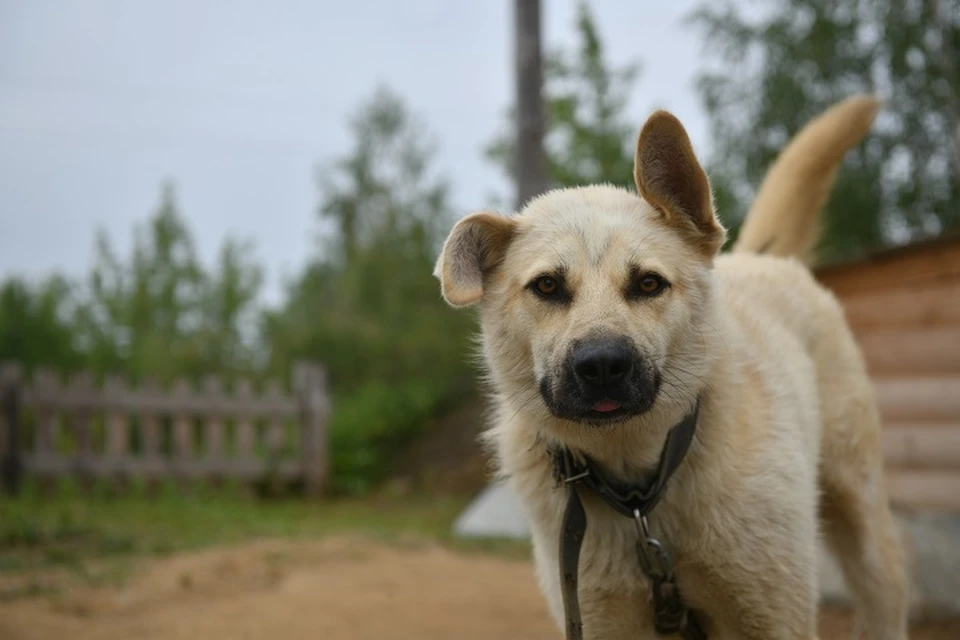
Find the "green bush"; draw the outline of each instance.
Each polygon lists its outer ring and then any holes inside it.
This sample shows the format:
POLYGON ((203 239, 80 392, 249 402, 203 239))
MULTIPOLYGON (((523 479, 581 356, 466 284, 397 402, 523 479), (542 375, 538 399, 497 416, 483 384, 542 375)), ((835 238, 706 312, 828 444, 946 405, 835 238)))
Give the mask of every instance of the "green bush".
POLYGON ((432 418, 445 409, 453 396, 451 384, 439 385, 433 380, 416 380, 402 384, 394 385, 374 380, 354 391, 335 398, 335 407, 331 422, 332 481, 334 491, 351 494, 361 494, 369 491, 382 477, 391 455, 423 431, 432 418))

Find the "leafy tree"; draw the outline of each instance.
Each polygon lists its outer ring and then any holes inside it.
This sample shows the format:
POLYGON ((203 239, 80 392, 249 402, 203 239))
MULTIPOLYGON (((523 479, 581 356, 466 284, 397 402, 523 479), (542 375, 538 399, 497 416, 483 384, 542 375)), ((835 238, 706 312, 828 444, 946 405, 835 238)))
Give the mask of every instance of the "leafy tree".
MULTIPOLYGON (((547 126, 544 145, 552 188, 597 183, 608 183, 632 188, 633 153, 638 124, 625 116, 629 93, 640 71, 640 65, 635 62, 613 69, 604 57, 603 43, 588 5, 582 2, 578 5, 577 30, 579 45, 575 51, 557 49, 545 54, 544 71, 544 97, 547 115, 547 126)), ((508 123, 485 150, 487 157, 502 168, 512 180, 514 173, 514 120, 512 107, 508 113, 508 123)))
POLYGON ((280 373, 297 357, 323 362, 330 372, 337 407, 331 432, 335 483, 342 489, 361 490, 377 478, 394 448, 419 431, 433 414, 467 390, 471 381, 463 353, 469 322, 460 314, 450 313, 440 298, 431 270, 438 246, 452 219, 447 180, 433 170, 435 144, 422 122, 389 88, 379 88, 359 110, 350 124, 354 140, 350 153, 321 166, 318 179, 321 195, 318 217, 322 230, 318 252, 299 277, 289 284, 287 300, 282 308, 266 314, 264 326, 274 372, 280 373))
POLYGON ((349 128, 355 140, 352 154, 323 164, 318 172, 318 182, 322 196, 319 214, 321 221, 332 224, 333 229, 325 233, 324 260, 349 265, 361 251, 369 251, 384 240, 402 238, 428 245, 441 233, 448 214, 449 182, 431 171, 437 145, 421 118, 410 111, 402 99, 390 89, 382 85, 349 121, 349 128))
POLYGON ((230 240, 222 246, 215 273, 208 273, 199 261, 192 235, 178 209, 173 184, 164 184, 160 204, 145 226, 135 228, 133 250, 126 259, 117 256, 106 233, 99 233, 96 242, 96 261, 88 280, 88 297, 79 310, 80 341, 94 369, 101 372, 126 373, 135 377, 153 376, 166 380, 182 375, 194 377, 213 372, 229 375, 252 370, 255 333, 255 305, 262 279, 262 269, 252 261, 249 244, 230 240))
POLYGON ((262 368, 263 348, 258 343, 258 332, 260 316, 259 297, 264 278, 264 271, 253 255, 253 242, 228 238, 219 251, 214 271, 204 279, 203 294, 201 298, 202 324, 201 335, 206 348, 202 358, 209 371, 225 371, 248 372, 262 368))
POLYGON ((956 74, 960 41, 960 3, 956 0, 921 0, 905 3, 880 0, 839 3, 822 0, 768 0, 753 5, 748 13, 739 2, 706 2, 688 18, 704 36, 706 59, 714 61, 699 75, 699 90, 710 119, 715 150, 708 166, 714 182, 722 185, 728 224, 737 224, 771 162, 793 134, 829 105, 856 92, 875 92, 885 100, 885 107, 868 139, 849 154, 827 207, 827 228, 820 252, 822 260, 850 256, 887 244, 935 233, 960 224, 960 77, 956 74))
POLYGON ((73 292, 70 286, 63 278, 56 276, 34 286, 19 278, 11 278, 0 286, 0 361, 14 361, 29 370, 40 367, 71 370, 76 368, 82 363, 82 356, 74 342, 74 333, 69 316, 73 302, 73 292))
POLYGON ((454 336, 444 331, 463 323, 447 312, 439 298, 436 282, 430 274, 436 251, 451 218, 447 181, 432 170, 435 145, 419 118, 389 89, 379 88, 351 122, 355 145, 350 154, 323 165, 319 175, 321 202, 318 212, 323 229, 319 254, 289 290, 290 299, 281 314, 273 314, 266 320, 275 361, 287 361, 294 355, 314 357, 328 364, 342 389, 370 379, 402 380, 411 375, 426 375, 433 369, 458 368, 451 356, 459 347, 454 336))
POLYGON ((145 228, 136 227, 132 253, 127 260, 120 259, 113 250, 108 236, 102 232, 97 237, 95 264, 89 278, 89 298, 82 315, 87 332, 86 337, 96 368, 112 371, 122 370, 134 376, 154 375, 167 379, 188 371, 197 372, 199 361, 198 344, 194 344, 186 337, 200 325, 197 308, 202 292, 203 275, 191 236, 177 208, 174 187, 167 183, 162 189, 160 205, 145 228))

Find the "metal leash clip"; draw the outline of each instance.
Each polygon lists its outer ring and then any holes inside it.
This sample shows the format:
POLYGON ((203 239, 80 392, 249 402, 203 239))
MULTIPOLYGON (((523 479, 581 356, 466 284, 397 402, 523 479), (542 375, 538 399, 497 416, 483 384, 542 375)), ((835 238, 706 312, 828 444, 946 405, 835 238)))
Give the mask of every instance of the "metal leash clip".
POLYGON ((642 570, 651 579, 654 611, 654 624, 658 633, 665 634, 675 633, 685 628, 687 623, 687 610, 682 600, 674 578, 672 566, 668 553, 659 540, 651 535, 646 517, 641 515, 639 510, 634 510, 634 520, 637 526, 638 534, 637 548, 638 560, 642 570))
POLYGON ((665 549, 658 539, 651 535, 646 517, 641 515, 639 510, 634 510, 634 520, 637 526, 639 536, 637 544, 637 552, 639 563, 644 573, 654 581, 673 581, 672 565, 665 549))

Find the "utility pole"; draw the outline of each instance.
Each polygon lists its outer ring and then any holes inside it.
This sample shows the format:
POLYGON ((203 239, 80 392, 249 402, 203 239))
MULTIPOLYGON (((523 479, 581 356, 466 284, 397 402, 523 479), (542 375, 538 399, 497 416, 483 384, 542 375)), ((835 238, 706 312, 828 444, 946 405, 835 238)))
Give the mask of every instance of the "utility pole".
POLYGON ((947 87, 949 94, 948 103, 945 108, 947 123, 951 130, 955 177, 960 184, 960 93, 957 88, 957 83, 960 78, 955 62, 956 53, 948 36, 947 20, 944 14, 940 0, 933 0, 933 20, 939 32, 941 53, 941 63, 944 74, 947 78, 947 87))
POLYGON ((517 205, 518 210, 531 198, 547 190, 547 165, 543 147, 543 140, 545 132, 545 113, 542 95, 543 73, 541 46, 541 0, 514 0, 515 40, 516 150, 516 169, 517 205))

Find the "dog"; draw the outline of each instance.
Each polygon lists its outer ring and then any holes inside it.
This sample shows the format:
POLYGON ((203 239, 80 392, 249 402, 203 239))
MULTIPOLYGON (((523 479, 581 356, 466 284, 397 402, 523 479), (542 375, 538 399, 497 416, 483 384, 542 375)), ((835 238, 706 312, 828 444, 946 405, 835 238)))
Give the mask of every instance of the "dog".
POLYGON ((558 554, 571 494, 558 477, 550 452, 561 448, 626 484, 650 477, 658 467, 671 430, 693 414, 696 426, 684 455, 647 519, 626 518, 593 492, 578 492, 587 523, 573 586, 581 619, 570 633, 604 640, 657 638, 654 583, 638 561, 638 536, 650 535, 668 551, 677 590, 708 638, 808 639, 817 637, 818 544, 821 534, 842 568, 870 640, 905 639, 908 601, 905 552, 889 506, 884 477, 879 416, 865 364, 838 301, 813 278, 807 262, 818 237, 820 213, 845 153, 866 136, 880 106, 872 96, 853 96, 828 108, 793 137, 767 172, 731 251, 721 252, 728 233, 715 214, 711 185, 680 120, 665 110, 654 111, 640 130, 633 167, 637 192, 607 185, 557 189, 534 198, 515 216, 479 211, 456 222, 444 243, 434 269, 443 298, 453 307, 479 307, 481 355, 492 391, 494 416, 484 439, 492 448, 498 470, 521 501, 531 529, 535 570, 552 616, 561 627, 571 612, 564 598, 558 554))

